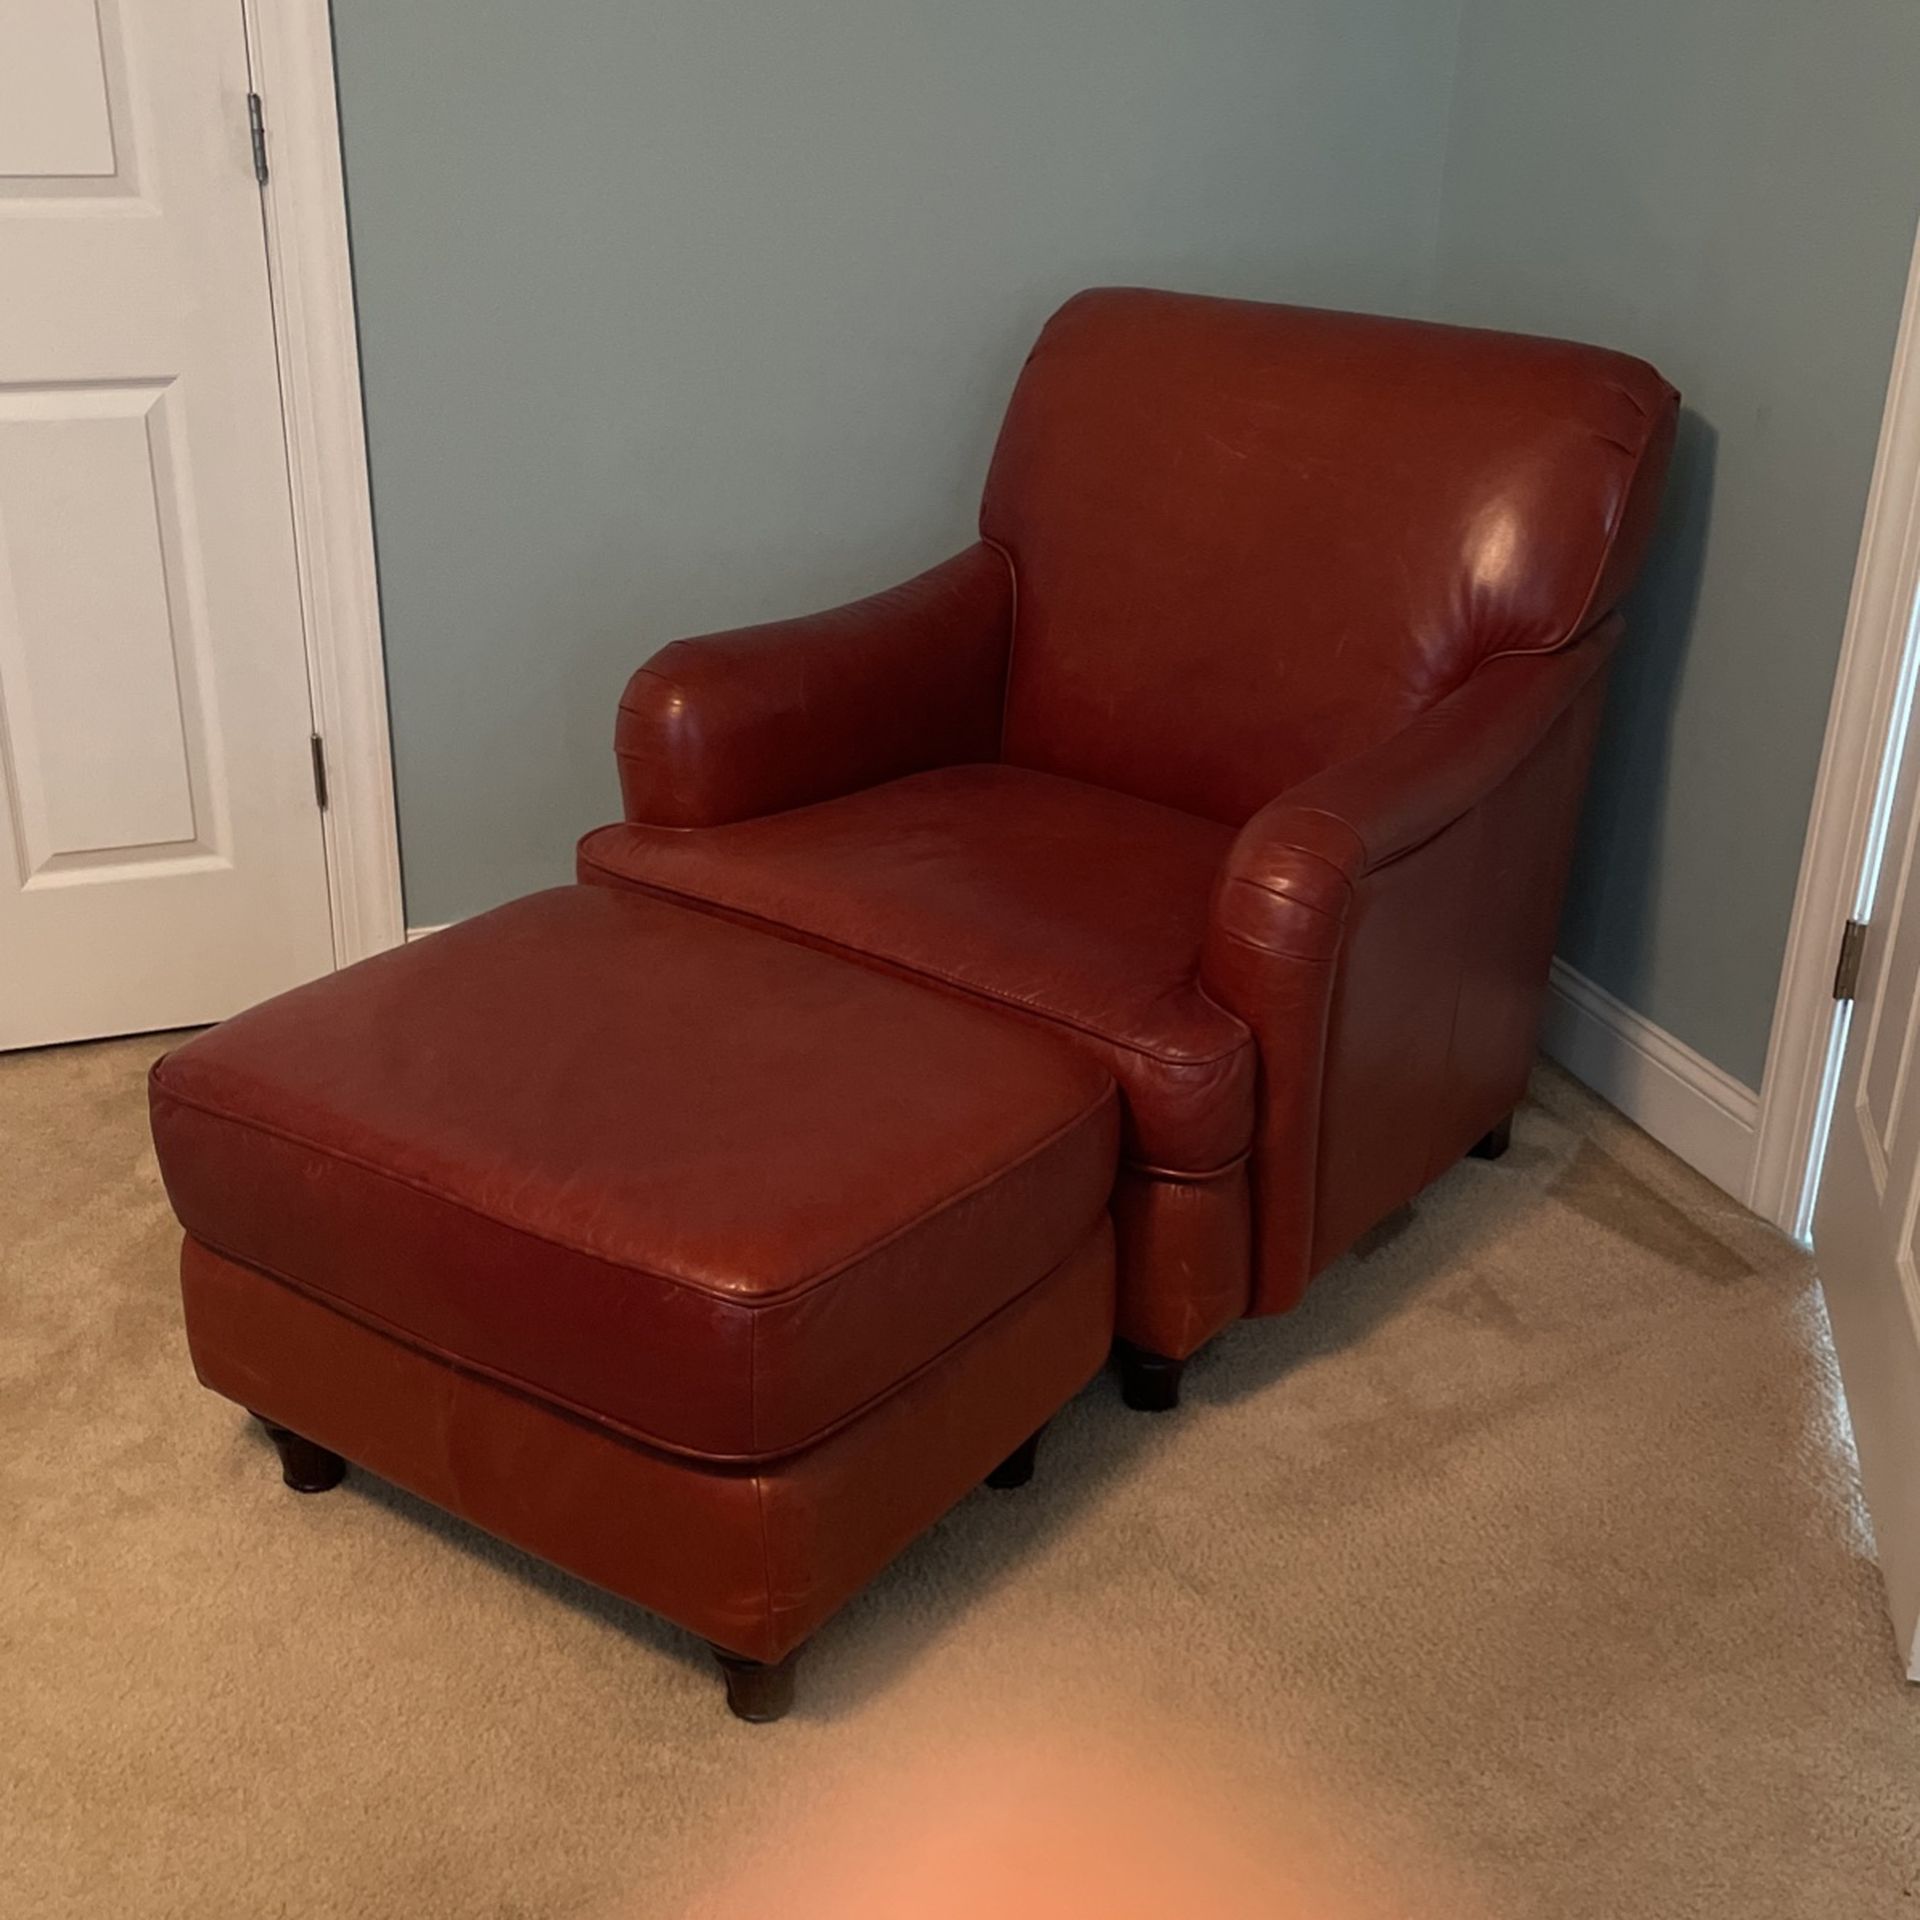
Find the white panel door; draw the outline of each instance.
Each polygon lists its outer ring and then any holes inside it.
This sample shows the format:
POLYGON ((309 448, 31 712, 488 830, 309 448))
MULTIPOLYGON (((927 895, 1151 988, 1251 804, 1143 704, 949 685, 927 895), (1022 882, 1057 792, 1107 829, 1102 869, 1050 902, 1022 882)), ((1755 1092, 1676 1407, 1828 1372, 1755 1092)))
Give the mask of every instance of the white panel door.
POLYGON ((1815 1215, 1814 1242, 1901 1657, 1911 1677, 1920 1680, 1920 751, 1909 707, 1883 779, 1884 859, 1877 876, 1815 1215))
POLYGON ((247 59, 240 0, 0 0, 0 1048, 208 1022, 332 966, 332 943, 262 215, 249 138, 247 59))

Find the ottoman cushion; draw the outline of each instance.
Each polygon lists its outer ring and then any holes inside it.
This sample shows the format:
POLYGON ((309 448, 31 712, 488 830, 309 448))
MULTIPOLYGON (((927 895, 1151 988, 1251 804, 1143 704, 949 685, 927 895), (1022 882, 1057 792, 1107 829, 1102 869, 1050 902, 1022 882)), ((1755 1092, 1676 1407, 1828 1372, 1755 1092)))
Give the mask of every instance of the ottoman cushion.
POLYGON ((535 895, 272 1001, 184 1045, 153 1069, 155 1138, 172 1203, 193 1238, 448 1362, 658 1447, 714 1460, 765 1460, 813 1443, 929 1365, 1081 1248, 1103 1213, 1114 1175, 1118 1118, 1111 1080, 1072 1049, 993 1014, 805 948, 637 894, 581 886, 535 895))

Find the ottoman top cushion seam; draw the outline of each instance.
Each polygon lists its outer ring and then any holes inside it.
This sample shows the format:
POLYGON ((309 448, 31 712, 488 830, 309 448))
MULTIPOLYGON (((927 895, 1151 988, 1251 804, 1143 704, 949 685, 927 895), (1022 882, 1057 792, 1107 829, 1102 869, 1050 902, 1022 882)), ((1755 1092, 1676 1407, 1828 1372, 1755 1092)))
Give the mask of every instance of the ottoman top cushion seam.
POLYGON ((661 1272, 652 1267, 564 1239, 487 1210, 424 1179, 381 1165, 363 1156, 316 1141, 289 1128, 226 1109, 208 1100, 181 1092, 162 1077, 165 1057, 151 1070, 151 1083, 163 1098, 227 1124, 251 1130, 417 1192, 523 1238, 629 1274, 700 1295, 750 1313, 784 1304, 828 1283, 929 1220, 1006 1177, 1056 1144, 1118 1098, 1112 1081, 1079 1112, 1022 1151, 838 1259, 832 1266, 802 1277, 775 1290, 744 1294, 684 1275, 661 1272))
POLYGON ((777 1447, 737 1453, 718 1452, 674 1441, 506 1370, 456 1352, 331 1291, 252 1260, 206 1236, 194 1233, 191 1237, 217 1257, 257 1273, 320 1306, 436 1361, 656 1452, 720 1468, 750 1472, 809 1450, 852 1426, 968 1342, 986 1326, 1053 1276, 1054 1268, 1036 1277, 942 1347, 887 1385, 813 1430, 777 1447))

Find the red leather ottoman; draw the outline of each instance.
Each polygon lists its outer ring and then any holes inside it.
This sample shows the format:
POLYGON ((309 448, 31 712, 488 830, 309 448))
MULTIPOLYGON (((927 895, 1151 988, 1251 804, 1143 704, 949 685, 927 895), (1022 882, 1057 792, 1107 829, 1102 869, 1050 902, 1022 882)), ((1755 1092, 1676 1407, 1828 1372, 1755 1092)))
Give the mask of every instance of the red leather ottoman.
POLYGON ((581 886, 539 894, 271 1001, 182 1046, 153 1068, 150 1103, 160 1166, 186 1236, 182 1272, 188 1341, 202 1383, 255 1412, 276 1436, 290 1486, 320 1491, 352 1460, 489 1530, 682 1624, 714 1645, 737 1713, 776 1718, 791 1697, 791 1657, 817 1625, 973 1484, 1024 1480, 1039 1429, 1099 1369, 1112 1339, 1113 1281, 1108 1205, 1117 1149, 1117 1097, 1104 1072, 1046 1035, 824 954, 643 896, 581 886))

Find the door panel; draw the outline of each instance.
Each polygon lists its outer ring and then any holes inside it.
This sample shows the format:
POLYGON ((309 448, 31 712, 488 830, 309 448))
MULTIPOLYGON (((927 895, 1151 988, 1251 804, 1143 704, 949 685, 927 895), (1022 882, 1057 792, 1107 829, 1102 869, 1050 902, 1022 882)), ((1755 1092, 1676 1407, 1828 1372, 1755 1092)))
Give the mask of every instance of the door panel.
POLYGON ((1913 1122, 1913 1036, 1907 1016, 1920 985, 1920 929, 1912 926, 1908 900, 1912 891, 1916 828, 1920 823, 1910 791, 1899 793, 1882 893, 1892 895, 1880 920, 1879 937, 1870 943, 1857 990, 1854 1021, 1860 1026, 1859 1075, 1850 1120, 1871 1160, 1876 1190, 1883 1190, 1913 1122))
POLYGON ((320 819, 311 781, 310 707, 261 210, 248 139, 246 53, 238 0, 8 0, 0 9, 0 343, 0 1046, 206 1022, 328 968, 333 959, 320 819))
POLYGON ((1859 1452, 1861 1471, 1900 1651, 1911 1675, 1920 1679, 1920 1062, 1915 1056, 1920 1037, 1920 756, 1911 737, 1911 714, 1901 715, 1901 737, 1884 776, 1888 825, 1833 1113, 1814 1226, 1816 1252, 1859 1452))
POLYGON ((0 13, 0 173, 28 177, 95 177, 115 174, 115 156, 100 23, 94 0, 12 0, 0 13))
POLYGON ((132 385, 0 393, 0 712, 27 887, 77 857, 193 843, 196 813, 189 768, 179 653, 191 654, 191 635, 176 632, 176 612, 187 614, 176 527, 164 544, 160 526, 174 518, 158 480, 169 454, 149 438, 150 417, 166 402, 166 387, 132 385), (89 564, 100 554, 114 555, 114 565, 89 564))

